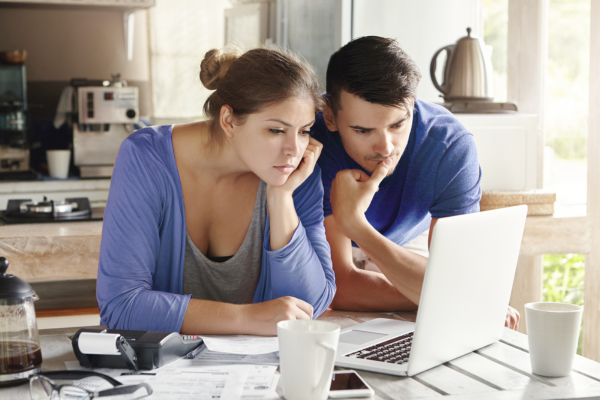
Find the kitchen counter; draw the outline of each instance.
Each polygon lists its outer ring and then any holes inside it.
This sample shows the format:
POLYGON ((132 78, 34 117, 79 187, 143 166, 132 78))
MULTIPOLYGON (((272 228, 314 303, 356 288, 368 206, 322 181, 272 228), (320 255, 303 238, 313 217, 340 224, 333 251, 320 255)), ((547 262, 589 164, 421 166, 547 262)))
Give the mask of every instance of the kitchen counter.
MULTIPOLYGON (((9 272, 32 284, 40 295, 41 301, 35 307, 51 309, 79 307, 91 307, 95 305, 95 282, 97 275, 103 221, 10 225, 0 226, 0 255, 8 258, 10 263, 9 272)), ((563 218, 554 216, 542 217, 528 217, 522 243, 511 304, 522 312, 525 302, 536 301, 541 294, 541 265, 530 262, 531 257, 550 253, 557 249, 564 253, 573 252, 585 253, 589 251, 591 240, 591 224, 587 217, 563 218)), ((427 256, 427 235, 422 235, 420 246, 410 246, 412 251, 423 250, 422 255, 427 256)))
POLYGON ((0 254, 8 259, 10 263, 9 272, 29 282, 88 279, 96 279, 97 273, 102 227, 102 221, 93 221, 89 222, 77 222, 24 224, 0 226, 0 254))
MULTIPOLYGON (((81 279, 96 279, 102 228, 102 221, 93 221, 89 222, 72 222, 12 225, 0 226, 0 254, 9 259, 12 273, 29 282, 81 279)), ((528 217, 521 248, 521 256, 550 253, 549 243, 561 249, 565 247, 564 252, 584 252, 589 251, 590 224, 586 217, 576 218, 559 218, 551 216, 547 217, 528 217), (576 243, 576 238, 582 238, 576 243)), ((426 242, 421 246, 426 250, 426 242)))
POLYGON ((58 191, 77 190, 95 190, 97 189, 108 190, 110 183, 110 178, 94 179, 56 179, 40 180, 18 181, 0 181, 0 193, 38 192, 46 190, 58 191))

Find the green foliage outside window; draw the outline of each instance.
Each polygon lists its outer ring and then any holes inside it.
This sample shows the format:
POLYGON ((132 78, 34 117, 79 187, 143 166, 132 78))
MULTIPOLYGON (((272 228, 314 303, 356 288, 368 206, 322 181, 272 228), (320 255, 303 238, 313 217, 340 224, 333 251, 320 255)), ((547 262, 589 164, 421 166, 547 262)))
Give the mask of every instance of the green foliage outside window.
MULTIPOLYGON (((584 298, 584 254, 564 254, 562 255, 545 255, 543 261, 544 273, 543 302, 557 302, 568 303, 583 306, 584 298)), ((582 335, 580 331, 580 335, 577 353, 581 355, 582 335)))

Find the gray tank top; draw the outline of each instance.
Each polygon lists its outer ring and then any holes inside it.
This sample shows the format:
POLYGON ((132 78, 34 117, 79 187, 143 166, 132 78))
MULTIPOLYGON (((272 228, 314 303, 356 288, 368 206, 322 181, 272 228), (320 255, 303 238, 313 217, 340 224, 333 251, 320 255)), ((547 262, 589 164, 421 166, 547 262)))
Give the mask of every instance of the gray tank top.
POLYGON ((259 186, 252 217, 247 233, 241 246, 235 255, 223 262, 212 261, 199 251, 186 232, 186 243, 183 278, 183 294, 191 294, 193 298, 238 304, 252 303, 252 299, 260 273, 261 268, 263 241, 267 216, 266 183, 261 180, 259 186))

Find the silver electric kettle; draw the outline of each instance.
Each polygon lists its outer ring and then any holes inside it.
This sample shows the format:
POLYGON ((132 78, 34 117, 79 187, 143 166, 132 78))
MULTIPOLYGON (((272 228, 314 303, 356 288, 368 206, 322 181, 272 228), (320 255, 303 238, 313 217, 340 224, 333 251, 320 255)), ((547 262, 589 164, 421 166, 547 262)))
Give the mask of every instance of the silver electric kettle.
POLYGON ((460 101, 493 101, 494 95, 493 69, 490 58, 484 50, 485 43, 480 39, 471 35, 471 28, 467 28, 467 36, 459 39, 456 44, 446 46, 438 50, 432 58, 430 66, 430 75, 434 85, 443 95, 445 102, 460 101), (438 55, 445 50, 447 55, 443 76, 443 84, 439 84, 435 75, 438 55))

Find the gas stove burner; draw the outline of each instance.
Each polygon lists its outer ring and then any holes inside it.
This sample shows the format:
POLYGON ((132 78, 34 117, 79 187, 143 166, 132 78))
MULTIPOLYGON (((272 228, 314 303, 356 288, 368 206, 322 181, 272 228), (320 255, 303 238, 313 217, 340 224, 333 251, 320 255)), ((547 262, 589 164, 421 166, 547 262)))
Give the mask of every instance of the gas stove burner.
POLYGON ((6 211, 3 216, 4 223, 41 222, 46 222, 76 220, 87 220, 91 219, 92 211, 88 198, 70 198, 60 201, 48 200, 45 196, 43 202, 34 202, 30 199, 10 200, 8 202, 6 211))
POLYGON ((44 200, 41 202, 24 202, 19 205, 20 213, 55 213, 53 212, 62 213, 70 213, 79 208, 77 202, 57 201, 52 200, 48 201, 46 196, 44 196, 44 200))

